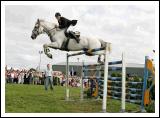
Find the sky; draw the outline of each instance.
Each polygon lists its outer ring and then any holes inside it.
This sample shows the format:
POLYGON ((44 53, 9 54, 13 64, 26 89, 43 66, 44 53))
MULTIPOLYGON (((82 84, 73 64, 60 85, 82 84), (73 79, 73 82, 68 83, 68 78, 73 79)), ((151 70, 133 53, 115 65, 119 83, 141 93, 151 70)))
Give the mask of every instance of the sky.
MULTIPOLYGON (((35 68, 38 66, 40 58, 39 50, 43 50, 43 43, 50 43, 49 37, 45 34, 38 36, 36 40, 31 40, 31 33, 33 29, 35 23, 38 18, 43 19, 47 21, 57 23, 57 22, 54 16, 55 12, 60 12, 62 16, 71 19, 77 19, 78 22, 74 30, 80 31, 82 36, 91 37, 102 38, 103 40, 112 44, 112 51, 109 56, 109 60, 120 60, 123 51, 125 54, 126 63, 136 63, 140 64, 144 63, 144 59, 146 55, 153 57, 152 50, 155 49, 155 9, 153 5, 90 5, 56 5, 6 5, 5 8, 5 63, 8 67, 19 68, 35 68)), ((41 63, 41 68, 45 68, 47 63, 55 64, 67 61, 66 60, 66 52, 58 50, 50 50, 53 55, 53 59, 49 59, 45 54, 42 54, 41 63)), ((70 58, 70 62, 77 62, 79 57, 79 61, 92 62, 97 62, 97 56, 91 57, 85 56, 83 55, 70 58)), ((68 53, 73 53, 72 51, 68 53)))

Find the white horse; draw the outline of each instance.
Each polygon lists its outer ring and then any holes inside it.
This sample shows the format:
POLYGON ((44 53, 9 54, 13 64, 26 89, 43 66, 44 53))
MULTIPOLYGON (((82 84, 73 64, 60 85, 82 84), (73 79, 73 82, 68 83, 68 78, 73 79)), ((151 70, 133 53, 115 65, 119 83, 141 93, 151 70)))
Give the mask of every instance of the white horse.
MULTIPOLYGON (((57 49, 67 51, 73 51, 88 50, 98 48, 105 47, 107 42, 102 41, 104 40, 98 39, 89 38, 81 36, 79 37, 80 41, 78 44, 75 39, 70 38, 70 39, 65 36, 65 29, 62 29, 56 28, 56 24, 55 23, 51 23, 43 20, 40 20, 38 19, 35 24, 34 28, 32 32, 31 38, 34 40, 39 35, 45 33, 48 35, 51 41, 51 43, 43 45, 44 49, 44 53, 50 58, 52 58, 52 54, 49 53, 49 48, 57 49)), ((95 54, 99 55, 98 59, 98 63, 101 59, 101 51, 96 52, 92 53, 95 54)), ((110 45, 106 45, 108 46, 107 49, 110 50, 110 45)), ((109 42, 108 44, 110 44, 109 42)))

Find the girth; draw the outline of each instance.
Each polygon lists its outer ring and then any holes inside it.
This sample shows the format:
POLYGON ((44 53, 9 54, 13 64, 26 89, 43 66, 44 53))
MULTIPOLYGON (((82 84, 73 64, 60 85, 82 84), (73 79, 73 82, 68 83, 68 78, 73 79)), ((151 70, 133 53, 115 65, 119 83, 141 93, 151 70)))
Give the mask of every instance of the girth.
POLYGON ((68 45, 70 38, 67 38, 67 40, 63 42, 60 50, 69 51, 68 46, 68 45))

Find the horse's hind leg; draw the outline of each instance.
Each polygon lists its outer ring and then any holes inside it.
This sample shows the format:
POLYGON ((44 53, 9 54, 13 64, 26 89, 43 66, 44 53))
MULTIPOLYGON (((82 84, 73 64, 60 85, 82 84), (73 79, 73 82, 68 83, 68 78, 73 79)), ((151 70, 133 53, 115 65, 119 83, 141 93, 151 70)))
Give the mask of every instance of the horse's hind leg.
POLYGON ((98 58, 97 63, 104 63, 104 59, 102 62, 102 57, 101 59, 102 55, 98 55, 98 58))
POLYGON ((104 59, 102 58, 106 57, 104 55, 104 51, 103 50, 101 51, 91 53, 94 55, 98 55, 98 58, 97 63, 104 63, 104 59))

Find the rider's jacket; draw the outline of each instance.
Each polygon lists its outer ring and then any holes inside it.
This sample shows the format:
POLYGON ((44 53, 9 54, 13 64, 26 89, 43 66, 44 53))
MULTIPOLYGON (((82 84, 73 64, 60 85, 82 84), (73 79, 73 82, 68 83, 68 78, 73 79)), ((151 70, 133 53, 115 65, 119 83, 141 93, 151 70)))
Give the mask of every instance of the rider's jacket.
POLYGON ((60 20, 58 20, 59 26, 60 29, 67 28, 71 25, 75 26, 77 22, 77 20, 70 20, 64 17, 60 17, 60 20))

